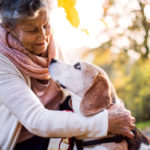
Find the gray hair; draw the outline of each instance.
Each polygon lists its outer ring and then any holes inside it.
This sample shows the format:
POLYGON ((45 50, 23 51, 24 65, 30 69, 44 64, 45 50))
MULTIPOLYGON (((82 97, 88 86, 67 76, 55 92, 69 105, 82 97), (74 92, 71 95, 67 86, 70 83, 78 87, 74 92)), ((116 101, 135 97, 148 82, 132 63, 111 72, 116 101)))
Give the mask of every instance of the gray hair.
POLYGON ((46 0, 0 0, 0 17, 2 24, 6 24, 8 26, 6 27, 14 28, 16 24, 18 24, 19 21, 24 18, 34 17, 35 13, 41 8, 46 7, 46 0))

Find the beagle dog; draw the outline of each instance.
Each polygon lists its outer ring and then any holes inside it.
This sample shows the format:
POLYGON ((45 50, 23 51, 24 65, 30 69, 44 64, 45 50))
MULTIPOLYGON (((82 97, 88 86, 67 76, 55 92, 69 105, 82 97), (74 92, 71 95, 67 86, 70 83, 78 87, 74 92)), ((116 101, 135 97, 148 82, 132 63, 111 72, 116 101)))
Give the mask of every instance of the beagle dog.
MULTIPOLYGON (((88 116, 93 115, 99 113, 114 103, 117 103, 122 105, 122 101, 119 99, 113 86, 113 85, 109 79, 108 75, 106 73, 103 69, 92 64, 84 61, 80 61, 78 62, 73 65, 58 61, 54 59, 53 58, 49 66, 49 70, 52 78, 54 80, 65 90, 71 94, 71 98, 72 102, 71 101, 72 108, 75 113, 79 113, 82 115, 88 116)), ((103 139, 94 139, 93 141, 86 139, 75 139, 75 144, 74 149, 81 150, 137 150, 150 150, 150 139, 144 135, 136 128, 133 131, 134 135, 134 139, 129 139, 125 137, 113 135, 107 135, 109 136, 103 139)))

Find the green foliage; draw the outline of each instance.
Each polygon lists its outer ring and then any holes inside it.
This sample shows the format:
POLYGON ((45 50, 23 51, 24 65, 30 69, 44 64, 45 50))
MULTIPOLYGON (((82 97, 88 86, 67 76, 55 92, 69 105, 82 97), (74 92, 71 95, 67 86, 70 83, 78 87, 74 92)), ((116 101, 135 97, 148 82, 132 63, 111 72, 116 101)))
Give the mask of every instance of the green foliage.
POLYGON ((150 121, 145 121, 147 122, 140 122, 136 124, 136 127, 142 130, 143 130, 147 127, 150 127, 150 121))
POLYGON ((130 74, 128 75, 128 79, 124 86, 121 90, 125 89, 125 93, 130 93, 127 95, 122 95, 128 108, 132 110, 133 114, 136 118, 137 121, 142 121, 149 120, 150 118, 150 88, 149 90, 150 84, 150 60, 144 61, 138 60, 140 61, 135 62, 133 66, 132 66, 130 70, 130 74))

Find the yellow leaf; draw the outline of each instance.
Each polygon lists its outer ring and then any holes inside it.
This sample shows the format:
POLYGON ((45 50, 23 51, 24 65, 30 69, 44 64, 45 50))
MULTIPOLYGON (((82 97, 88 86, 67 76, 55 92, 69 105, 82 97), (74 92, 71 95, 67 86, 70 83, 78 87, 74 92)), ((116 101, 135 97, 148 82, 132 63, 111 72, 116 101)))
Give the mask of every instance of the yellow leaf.
POLYGON ((68 20, 71 24, 73 27, 77 28, 79 26, 80 22, 78 13, 76 9, 75 8, 76 0, 58 0, 58 7, 63 7, 65 9, 66 15, 66 16, 68 20))

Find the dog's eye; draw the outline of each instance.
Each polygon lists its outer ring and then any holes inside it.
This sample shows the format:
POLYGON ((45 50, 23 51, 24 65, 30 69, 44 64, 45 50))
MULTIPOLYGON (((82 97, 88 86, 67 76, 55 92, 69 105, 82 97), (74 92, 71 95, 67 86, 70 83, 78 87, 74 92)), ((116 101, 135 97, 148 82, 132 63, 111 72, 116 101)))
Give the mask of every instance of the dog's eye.
POLYGON ((76 63, 74 66, 75 69, 81 70, 81 66, 80 63, 76 63))

